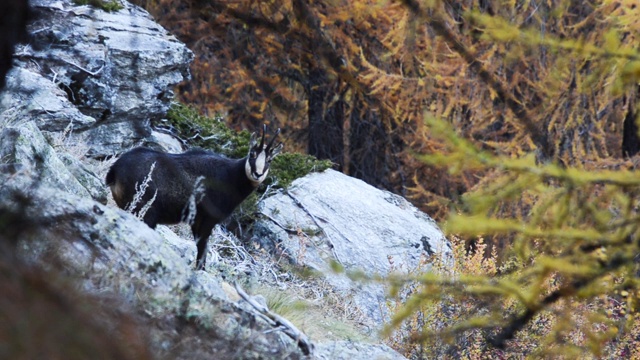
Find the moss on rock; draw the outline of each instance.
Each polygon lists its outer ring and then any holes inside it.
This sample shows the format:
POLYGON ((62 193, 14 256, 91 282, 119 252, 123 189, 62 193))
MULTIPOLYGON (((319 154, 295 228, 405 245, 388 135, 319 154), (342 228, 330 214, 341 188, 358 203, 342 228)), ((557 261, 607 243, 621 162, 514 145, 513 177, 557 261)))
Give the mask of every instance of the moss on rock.
POLYGON ((187 143, 191 146, 196 146, 216 152, 232 158, 239 158, 244 157, 248 153, 249 147, 250 133, 245 130, 238 133, 227 127, 222 116, 208 117, 200 114, 198 110, 185 104, 174 103, 167 114, 167 120, 180 138, 187 139, 187 143))
POLYGON ((108 12, 118 11, 124 8, 120 2, 116 0, 74 0, 75 5, 90 5, 108 12))
POLYGON ((266 185, 274 185, 275 187, 284 188, 288 187, 294 180, 313 172, 321 172, 333 166, 330 160, 319 160, 311 155, 295 153, 282 153, 275 158, 271 165, 270 176, 265 182, 266 185))

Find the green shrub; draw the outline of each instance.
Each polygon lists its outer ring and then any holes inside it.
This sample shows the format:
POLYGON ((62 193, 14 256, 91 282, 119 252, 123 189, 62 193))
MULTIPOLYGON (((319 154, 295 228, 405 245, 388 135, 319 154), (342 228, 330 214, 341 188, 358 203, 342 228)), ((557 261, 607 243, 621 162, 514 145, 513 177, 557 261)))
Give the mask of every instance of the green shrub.
POLYGON ((110 12, 118 11, 124 8, 122 4, 116 0, 74 0, 75 5, 90 5, 96 7, 105 11, 110 12))
POLYGON ((232 158, 239 158, 244 157, 248 153, 249 147, 250 134, 247 130, 237 133, 228 127, 221 116, 209 117, 203 115, 195 108, 179 103, 174 103, 167 114, 167 119, 177 136, 187 140, 188 144, 210 150, 232 158))

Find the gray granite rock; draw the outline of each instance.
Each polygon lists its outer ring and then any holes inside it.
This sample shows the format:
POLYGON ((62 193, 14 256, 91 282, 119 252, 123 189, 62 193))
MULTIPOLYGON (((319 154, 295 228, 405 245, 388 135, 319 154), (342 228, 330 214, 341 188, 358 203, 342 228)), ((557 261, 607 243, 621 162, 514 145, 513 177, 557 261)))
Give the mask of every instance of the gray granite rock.
POLYGON ((147 12, 124 1, 122 11, 106 12, 91 6, 77 6, 70 0, 51 1, 45 0, 32 0, 36 20, 30 27, 32 42, 17 49, 19 78, 9 78, 8 91, 12 93, 11 99, 0 102, 0 115, 15 117, 16 106, 27 107, 26 112, 32 116, 47 114, 37 122, 41 129, 49 131, 61 131, 72 121, 75 136, 89 145, 88 156, 111 156, 151 136, 150 121, 163 118, 173 98, 173 87, 189 76, 188 67, 193 58, 192 52, 154 21, 147 12))
POLYGON ((435 255, 441 257, 444 263, 451 262, 452 253, 450 244, 433 220, 401 197, 375 188, 362 181, 332 170, 321 173, 314 173, 294 181, 287 190, 265 199, 261 205, 262 218, 256 224, 253 240, 270 249, 280 252, 290 260, 321 272, 336 289, 346 296, 352 296, 357 304, 376 325, 380 327, 387 318, 384 291, 381 285, 353 281, 343 274, 337 274, 332 271, 332 262, 338 262, 348 271, 361 271, 368 275, 387 275, 392 272, 406 273, 417 268, 423 256, 435 255))

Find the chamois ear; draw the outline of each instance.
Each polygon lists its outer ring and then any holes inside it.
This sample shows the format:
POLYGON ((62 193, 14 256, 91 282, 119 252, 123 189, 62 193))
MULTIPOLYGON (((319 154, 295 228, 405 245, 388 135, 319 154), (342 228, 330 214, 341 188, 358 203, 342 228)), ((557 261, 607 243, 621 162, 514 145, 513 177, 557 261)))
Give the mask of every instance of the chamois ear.
POLYGON ((278 128, 272 136, 271 140, 268 144, 266 148, 266 152, 268 157, 268 160, 271 161, 276 155, 280 153, 283 147, 283 143, 278 143, 275 147, 273 146, 281 130, 278 128))
POLYGON ((278 143, 270 152, 268 155, 270 161, 272 159, 282 151, 284 144, 282 143, 278 143))
POLYGON ((250 139, 249 148, 251 149, 255 147, 257 142, 257 136, 256 132, 253 132, 250 137, 250 139))
POLYGON ((267 129, 266 124, 263 124, 262 134, 261 141, 259 147, 259 148, 261 152, 264 148, 265 140, 266 131, 267 129))

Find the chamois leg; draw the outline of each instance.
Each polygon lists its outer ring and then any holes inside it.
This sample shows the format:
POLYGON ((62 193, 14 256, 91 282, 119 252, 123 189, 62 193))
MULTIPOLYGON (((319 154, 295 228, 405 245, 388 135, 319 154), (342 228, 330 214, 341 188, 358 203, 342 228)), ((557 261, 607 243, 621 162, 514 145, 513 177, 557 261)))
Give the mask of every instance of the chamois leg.
POLYGON ((211 219, 203 219, 197 216, 192 226, 192 230, 197 247, 196 270, 204 270, 206 265, 207 249, 208 240, 210 236, 215 225, 214 221, 211 219))
POLYGON ((144 215, 143 220, 150 228, 155 229, 158 223, 156 211, 154 208, 148 210, 146 214, 144 215))

